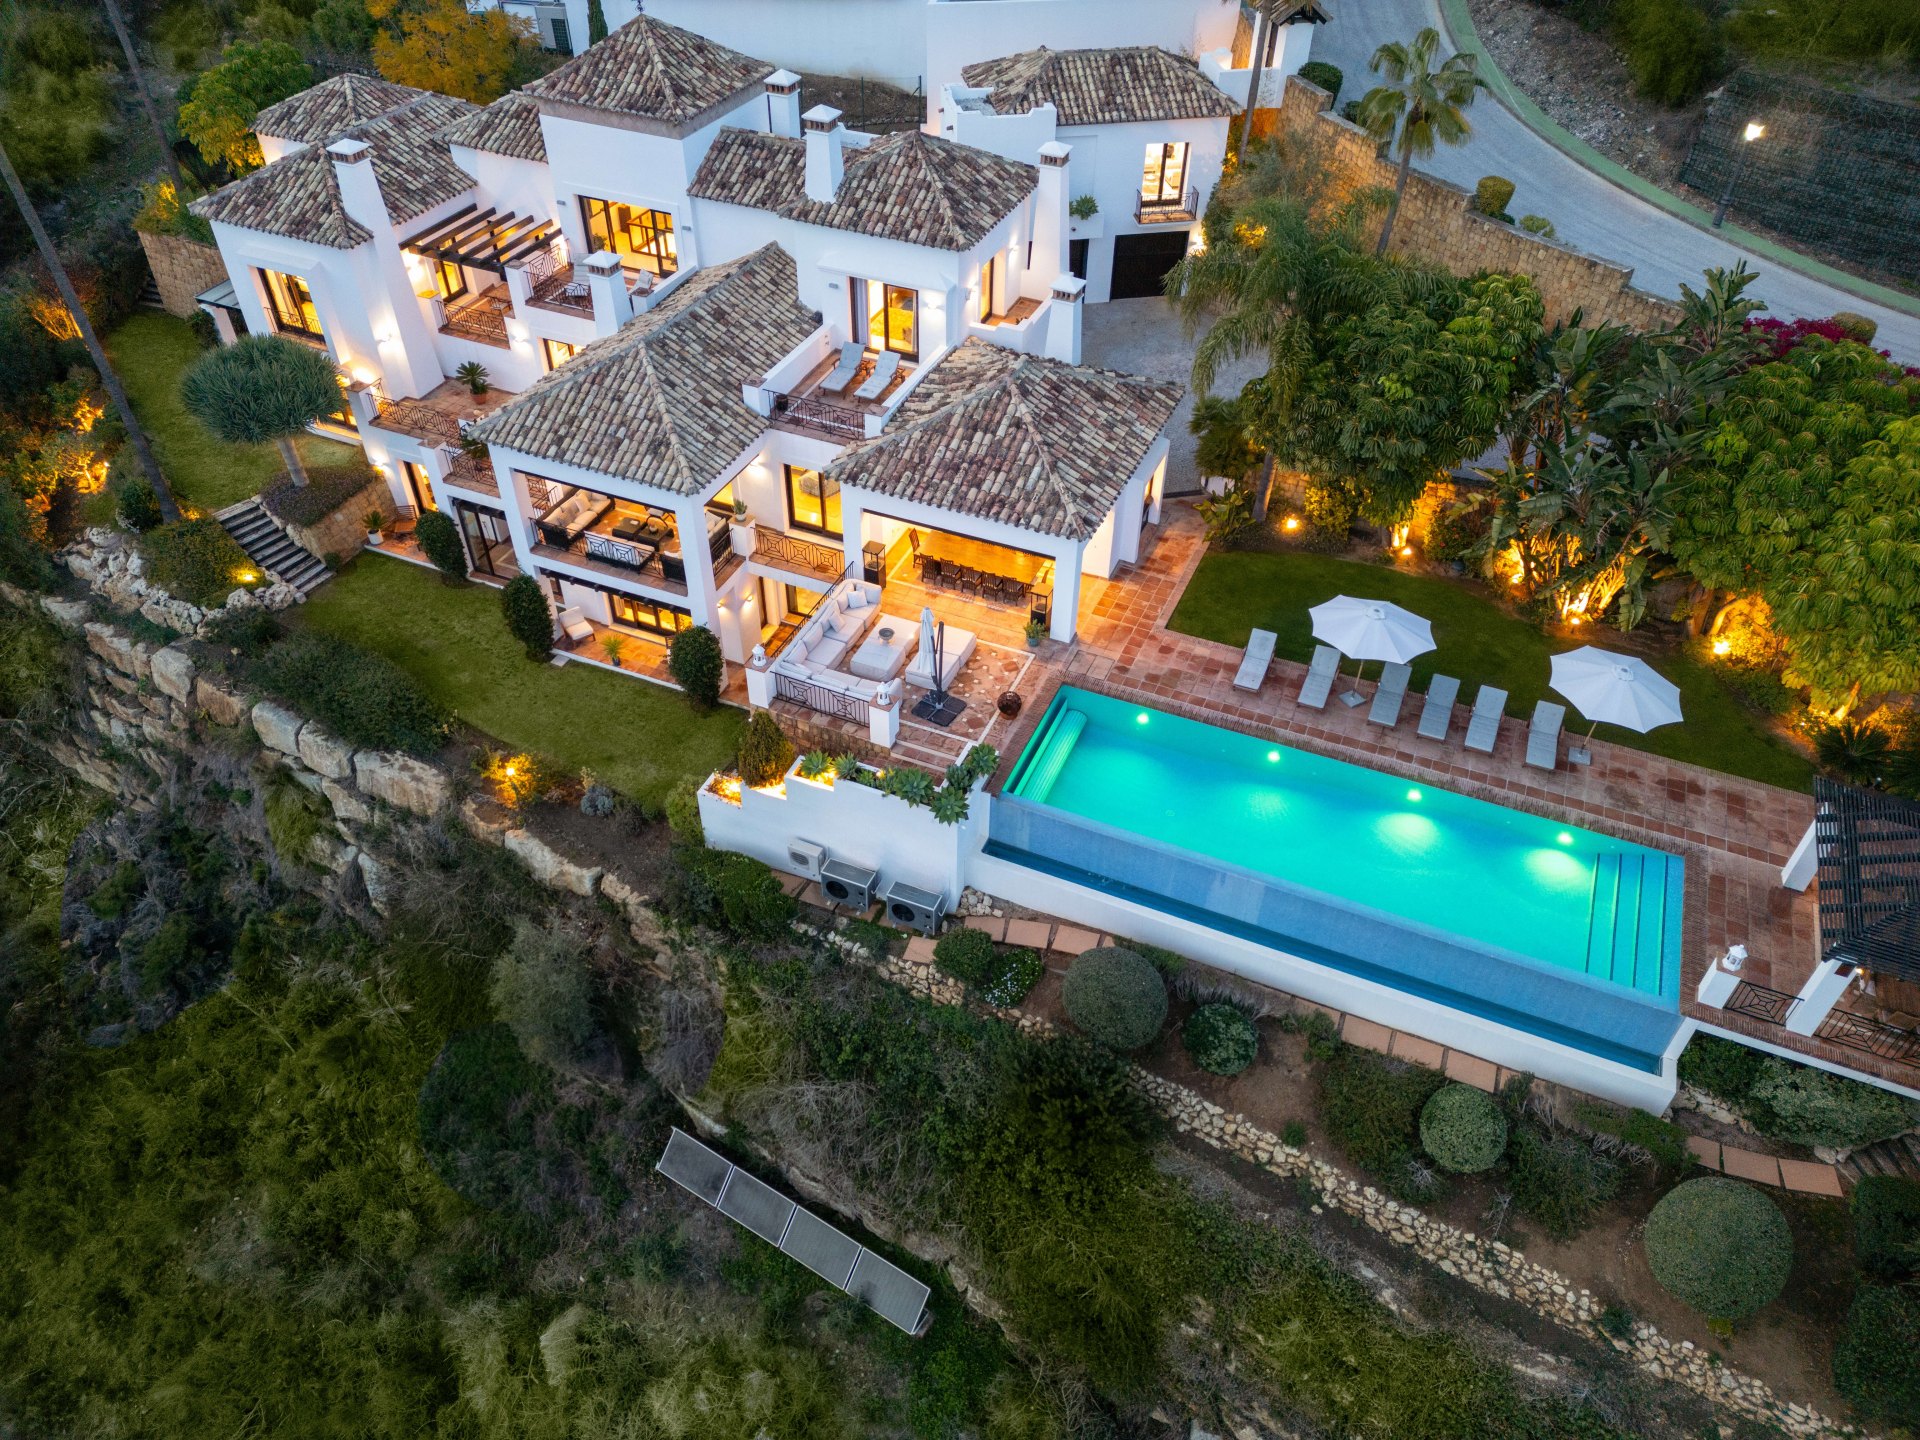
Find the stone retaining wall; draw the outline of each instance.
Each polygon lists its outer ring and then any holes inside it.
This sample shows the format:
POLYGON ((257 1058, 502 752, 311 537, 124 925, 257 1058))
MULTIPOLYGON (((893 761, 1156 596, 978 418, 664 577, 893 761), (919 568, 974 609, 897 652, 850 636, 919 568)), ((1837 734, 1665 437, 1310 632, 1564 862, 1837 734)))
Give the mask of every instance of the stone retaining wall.
POLYGON ((180 235, 137 232, 165 310, 176 317, 188 319, 197 309, 196 296, 229 278, 217 247, 180 235))

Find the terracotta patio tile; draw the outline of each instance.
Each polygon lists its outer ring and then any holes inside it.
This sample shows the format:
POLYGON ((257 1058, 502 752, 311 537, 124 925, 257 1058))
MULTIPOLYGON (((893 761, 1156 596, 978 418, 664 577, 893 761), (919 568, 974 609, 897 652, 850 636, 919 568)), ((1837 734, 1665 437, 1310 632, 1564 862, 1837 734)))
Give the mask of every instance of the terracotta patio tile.
POLYGON ((1761 1155, 1725 1145, 1722 1150, 1722 1161, 1725 1172, 1730 1176, 1779 1187, 1781 1181, 1779 1162, 1773 1157, 1761 1155))
POLYGON ((1831 1165, 1782 1158, 1779 1163, 1786 1188, 1803 1193, 1841 1198, 1844 1194, 1837 1169, 1831 1165))
POLYGON ((1078 927, 1064 925, 1057 927, 1052 946, 1057 951, 1076 956, 1100 945, 1102 939, 1098 933, 1078 927))
POLYGON ((905 953, 905 959, 911 964, 930 965, 934 963, 935 955, 934 941, 928 937, 917 936, 909 939, 905 953))
POLYGON ((1358 1016, 1348 1014, 1340 1037, 1349 1043, 1384 1054, 1390 1051, 1393 1032, 1386 1027, 1358 1016))
POLYGON ((1490 1092, 1495 1091, 1498 1067, 1492 1062, 1454 1050, 1448 1050, 1443 1068, 1450 1079, 1490 1092))
POLYGON ((1437 1070, 1443 1068, 1445 1049, 1435 1042, 1400 1031, 1394 1031, 1392 1039, 1391 1053, 1394 1057, 1437 1070))
POLYGON ((1721 1147, 1719 1141, 1697 1136, 1688 1136, 1686 1143, 1688 1149, 1699 1163, 1711 1169, 1721 1170, 1721 1147))
POLYGON ((1005 937, 1006 942, 1015 946, 1040 950, 1047 949, 1052 927, 1048 922, 1025 919, 1013 919, 1008 922, 1005 937))
POLYGON ((973 915, 965 918, 965 928, 983 931, 996 941, 1000 941, 1004 939, 1008 921, 1003 917, 973 915))
POLYGON ((789 896, 796 896, 806 889, 809 882, 804 876, 780 872, 776 872, 779 885, 783 893, 789 896))

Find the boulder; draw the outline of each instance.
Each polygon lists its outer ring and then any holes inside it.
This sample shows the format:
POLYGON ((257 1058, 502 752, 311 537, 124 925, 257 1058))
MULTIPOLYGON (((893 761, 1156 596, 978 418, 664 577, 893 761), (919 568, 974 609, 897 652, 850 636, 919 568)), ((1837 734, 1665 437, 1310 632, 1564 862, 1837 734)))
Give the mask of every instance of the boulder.
POLYGON ((259 603, 252 590, 242 587, 236 587, 226 598, 223 609, 232 612, 258 607, 259 603))
POLYGON ((332 779, 322 779, 320 791, 331 807, 337 820, 353 823, 358 823, 371 819, 372 809, 358 793, 332 779))
POLYGON ((53 596, 41 596, 40 601, 42 609, 56 623, 68 629, 78 630, 84 628, 90 609, 85 602, 65 599, 53 596))
POLYGON ((302 762, 320 775, 332 780, 346 780, 353 776, 353 748, 320 729, 318 725, 309 723, 299 732, 297 753, 302 762))
POLYGON ((354 756, 355 779, 359 789, 368 795, 415 814, 432 815, 447 805, 451 797, 449 778, 434 766, 414 758, 391 752, 361 751, 354 756))
POLYGON ((257 593, 257 597, 262 605, 269 610, 278 611, 286 609, 303 602, 305 598, 297 588, 284 582, 278 582, 257 593))
POLYGON ((202 674, 194 681, 193 704, 216 723, 228 726, 238 725, 247 717, 249 708, 244 698, 234 691, 202 674))
POLYGON ((178 702, 189 703, 193 697, 196 668, 192 658, 179 645, 169 645, 155 652, 150 663, 153 684, 160 693, 178 702))
POLYGON ((468 796, 462 803, 460 809, 461 818, 470 832, 478 839, 490 844, 501 844, 506 833, 515 828, 512 814, 497 801, 487 796, 477 794, 468 796))
POLYGON ((88 622, 85 626, 88 647, 106 663, 122 673, 137 679, 147 678, 150 672, 151 647, 134 641, 128 636, 114 627, 100 622, 88 622))
POLYGON ((562 890, 579 896, 592 896, 604 873, 603 867, 585 867, 566 859, 544 842, 523 829, 508 830, 503 838, 505 848, 525 864, 537 880, 548 888, 562 890))
POLYGON ((261 701, 254 706, 251 713, 253 728, 263 744, 270 749, 289 756, 298 757, 298 737, 304 723, 301 718, 284 707, 269 701, 261 701))
POLYGON ((386 866, 362 848, 357 855, 357 864, 371 904, 375 911, 383 915, 388 913, 392 897, 392 877, 386 866))

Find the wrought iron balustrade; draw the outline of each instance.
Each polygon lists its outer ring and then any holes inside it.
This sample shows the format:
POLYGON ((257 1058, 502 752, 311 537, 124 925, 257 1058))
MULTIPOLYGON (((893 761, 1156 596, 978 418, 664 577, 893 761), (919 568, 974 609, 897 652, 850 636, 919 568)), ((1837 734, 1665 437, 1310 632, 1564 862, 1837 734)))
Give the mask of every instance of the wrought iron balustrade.
POLYGON ((830 580, 837 580, 847 565, 843 551, 837 547, 812 541, 762 524, 755 524, 756 537, 753 558, 764 563, 830 580))

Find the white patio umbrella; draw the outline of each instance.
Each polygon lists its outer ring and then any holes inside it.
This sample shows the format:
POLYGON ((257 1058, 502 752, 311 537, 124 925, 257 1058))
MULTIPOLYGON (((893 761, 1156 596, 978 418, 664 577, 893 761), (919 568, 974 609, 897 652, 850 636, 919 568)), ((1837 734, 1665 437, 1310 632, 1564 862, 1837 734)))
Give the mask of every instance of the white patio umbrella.
POLYGON ((1567 699, 1591 723, 1589 739, 1602 721, 1643 733, 1663 725, 1679 722, 1682 718, 1678 687, 1642 660, 1589 646, 1551 656, 1551 687, 1567 699))
POLYGON ((1333 646, 1345 656, 1361 662, 1372 659, 1403 663, 1435 648, 1430 622, 1399 606, 1388 602, 1341 595, 1310 609, 1313 637, 1333 646))
POLYGON ((918 654, 930 663, 936 644, 936 616, 929 605, 922 609, 919 626, 918 654))

